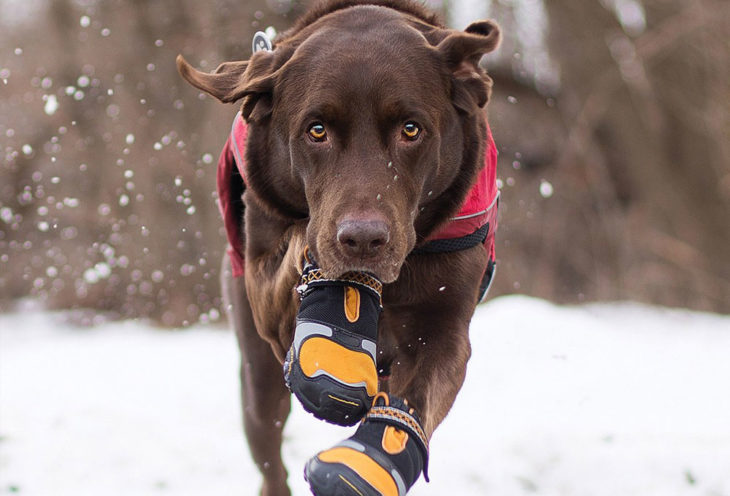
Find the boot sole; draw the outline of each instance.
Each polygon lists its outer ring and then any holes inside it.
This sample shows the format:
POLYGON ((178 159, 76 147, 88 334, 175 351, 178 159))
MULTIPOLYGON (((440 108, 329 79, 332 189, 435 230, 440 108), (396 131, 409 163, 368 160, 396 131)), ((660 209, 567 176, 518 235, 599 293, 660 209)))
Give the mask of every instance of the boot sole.
POLYGON ((324 463, 320 461, 315 457, 310 460, 305 466, 304 475, 306 481, 308 482, 313 495, 318 496, 383 496, 380 492, 376 490, 364 481, 352 470, 343 464, 324 463))

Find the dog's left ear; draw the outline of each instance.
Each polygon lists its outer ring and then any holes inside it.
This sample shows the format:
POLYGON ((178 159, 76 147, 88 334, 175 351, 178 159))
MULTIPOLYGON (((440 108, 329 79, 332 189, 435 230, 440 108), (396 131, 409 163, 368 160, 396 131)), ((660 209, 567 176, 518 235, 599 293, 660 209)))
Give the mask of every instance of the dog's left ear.
POLYGON ((496 49, 500 41, 500 28, 494 21, 486 20, 473 23, 467 27, 465 31, 453 31, 438 42, 436 48, 443 58, 453 75, 453 104, 460 110, 470 114, 485 106, 491 94, 492 80, 479 65, 482 56, 496 49))
POLYGON ((196 70, 179 54, 176 60, 178 71, 191 85, 213 96, 223 103, 231 103, 243 98, 242 115, 247 120, 258 121, 269 115, 272 109, 272 93, 275 82, 276 57, 275 52, 267 51, 261 51, 256 53, 247 61, 224 62, 212 73, 206 73, 196 70))

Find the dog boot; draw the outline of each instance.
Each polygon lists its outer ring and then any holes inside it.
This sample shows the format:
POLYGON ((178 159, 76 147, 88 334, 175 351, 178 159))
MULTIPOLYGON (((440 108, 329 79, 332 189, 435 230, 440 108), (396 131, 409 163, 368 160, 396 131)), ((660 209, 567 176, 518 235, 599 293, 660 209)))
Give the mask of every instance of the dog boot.
POLYGON ((353 436, 330 449, 322 452, 310 459, 305 467, 305 478, 315 496, 404 496, 418 478, 422 470, 428 482, 427 470, 428 452, 427 442, 416 413, 405 401, 381 392, 376 397, 374 404, 353 436))
POLYGON ((300 401, 305 409, 319 418, 338 425, 355 425, 367 411, 378 389, 378 376, 376 368, 376 348, 378 320, 381 310, 381 298, 382 284, 372 276, 358 272, 347 273, 337 280, 326 279, 309 253, 305 253, 301 283, 297 290, 302 298, 297 318, 294 338, 284 364, 285 383, 300 401))

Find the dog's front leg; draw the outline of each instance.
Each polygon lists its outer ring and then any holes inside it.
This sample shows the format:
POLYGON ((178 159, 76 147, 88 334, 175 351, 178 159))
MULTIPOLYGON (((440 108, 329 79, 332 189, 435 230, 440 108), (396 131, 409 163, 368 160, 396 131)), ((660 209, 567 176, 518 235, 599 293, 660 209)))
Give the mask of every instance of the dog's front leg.
POLYGON ((340 494, 355 493, 371 496, 387 494, 403 496, 423 472, 427 479, 429 438, 450 409, 463 383, 471 351, 468 334, 468 326, 476 304, 479 285, 487 263, 486 251, 481 245, 471 249, 447 255, 426 255, 415 257, 405 266, 398 281, 386 289, 384 296, 385 308, 379 340, 379 369, 390 369, 389 393, 380 392, 355 435, 336 446, 317 455, 307 465, 305 473, 316 495, 340 494))
POLYGON ((251 454, 263 478, 260 496, 290 496, 290 491, 287 484, 287 473, 281 455, 281 448, 284 425, 290 410, 290 395, 280 378, 281 366, 271 351, 271 346, 260 337, 255 327, 243 277, 232 277, 230 263, 226 254, 223 261, 222 274, 223 292, 229 320, 234 327, 241 354, 240 379, 244 429, 251 454))
POLYGON ((404 398, 419 413, 425 434, 429 438, 448 413, 464 381, 467 363, 471 353, 471 348, 468 334, 469 320, 465 315, 471 316, 475 302, 471 302, 471 308, 447 311, 419 311, 411 314, 408 326, 416 330, 408 339, 400 342, 395 360, 392 366, 389 386, 391 394, 404 398))
POLYGON ((471 353, 468 329, 476 304, 478 289, 487 264, 486 252, 481 245, 465 250, 443 255, 424 255, 410 262, 403 272, 401 282, 386 293, 397 304, 386 308, 383 351, 386 365, 390 365, 391 373, 389 383, 390 392, 407 400, 419 414, 424 431, 428 438, 448 413, 464 381, 467 363, 471 353))

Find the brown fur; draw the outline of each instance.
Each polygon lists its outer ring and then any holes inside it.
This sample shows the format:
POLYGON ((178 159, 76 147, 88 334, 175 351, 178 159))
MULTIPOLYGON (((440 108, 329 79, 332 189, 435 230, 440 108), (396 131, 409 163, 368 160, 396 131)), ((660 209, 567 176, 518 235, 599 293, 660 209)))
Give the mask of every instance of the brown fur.
POLYGON ((310 247, 323 270, 332 277, 353 269, 374 273, 386 283, 378 337, 379 367, 390 368, 393 375, 381 387, 408 400, 420 413, 428 437, 447 414, 463 381, 470 352, 468 325, 476 304, 476 293, 488 258, 483 246, 446 254, 410 254, 412 249, 457 211, 484 160, 485 118, 482 109, 489 97, 491 81, 478 66, 480 56, 495 49, 500 35, 496 24, 486 21, 473 24, 464 32, 445 29, 432 14, 410 0, 334 0, 315 7, 277 40, 274 52, 258 52, 249 61, 224 63, 212 74, 199 73, 179 57, 179 71, 190 83, 225 102, 243 99, 242 110, 249 126, 244 228, 246 278, 232 279, 225 263, 224 288, 241 348, 244 422, 253 457, 264 475, 263 495, 289 495, 280 454, 281 432, 289 410, 289 393, 284 387, 280 365, 291 342, 298 302, 294 289, 298 279, 297 265, 305 245, 310 247), (353 256, 338 239, 338 233, 347 222, 371 222, 375 219, 388 227, 388 242, 373 255, 353 256), (315 142, 308 138, 307 129, 312 122, 324 122, 328 141, 315 142), (423 130, 415 141, 404 140, 401 130, 406 121, 417 121, 423 130))

